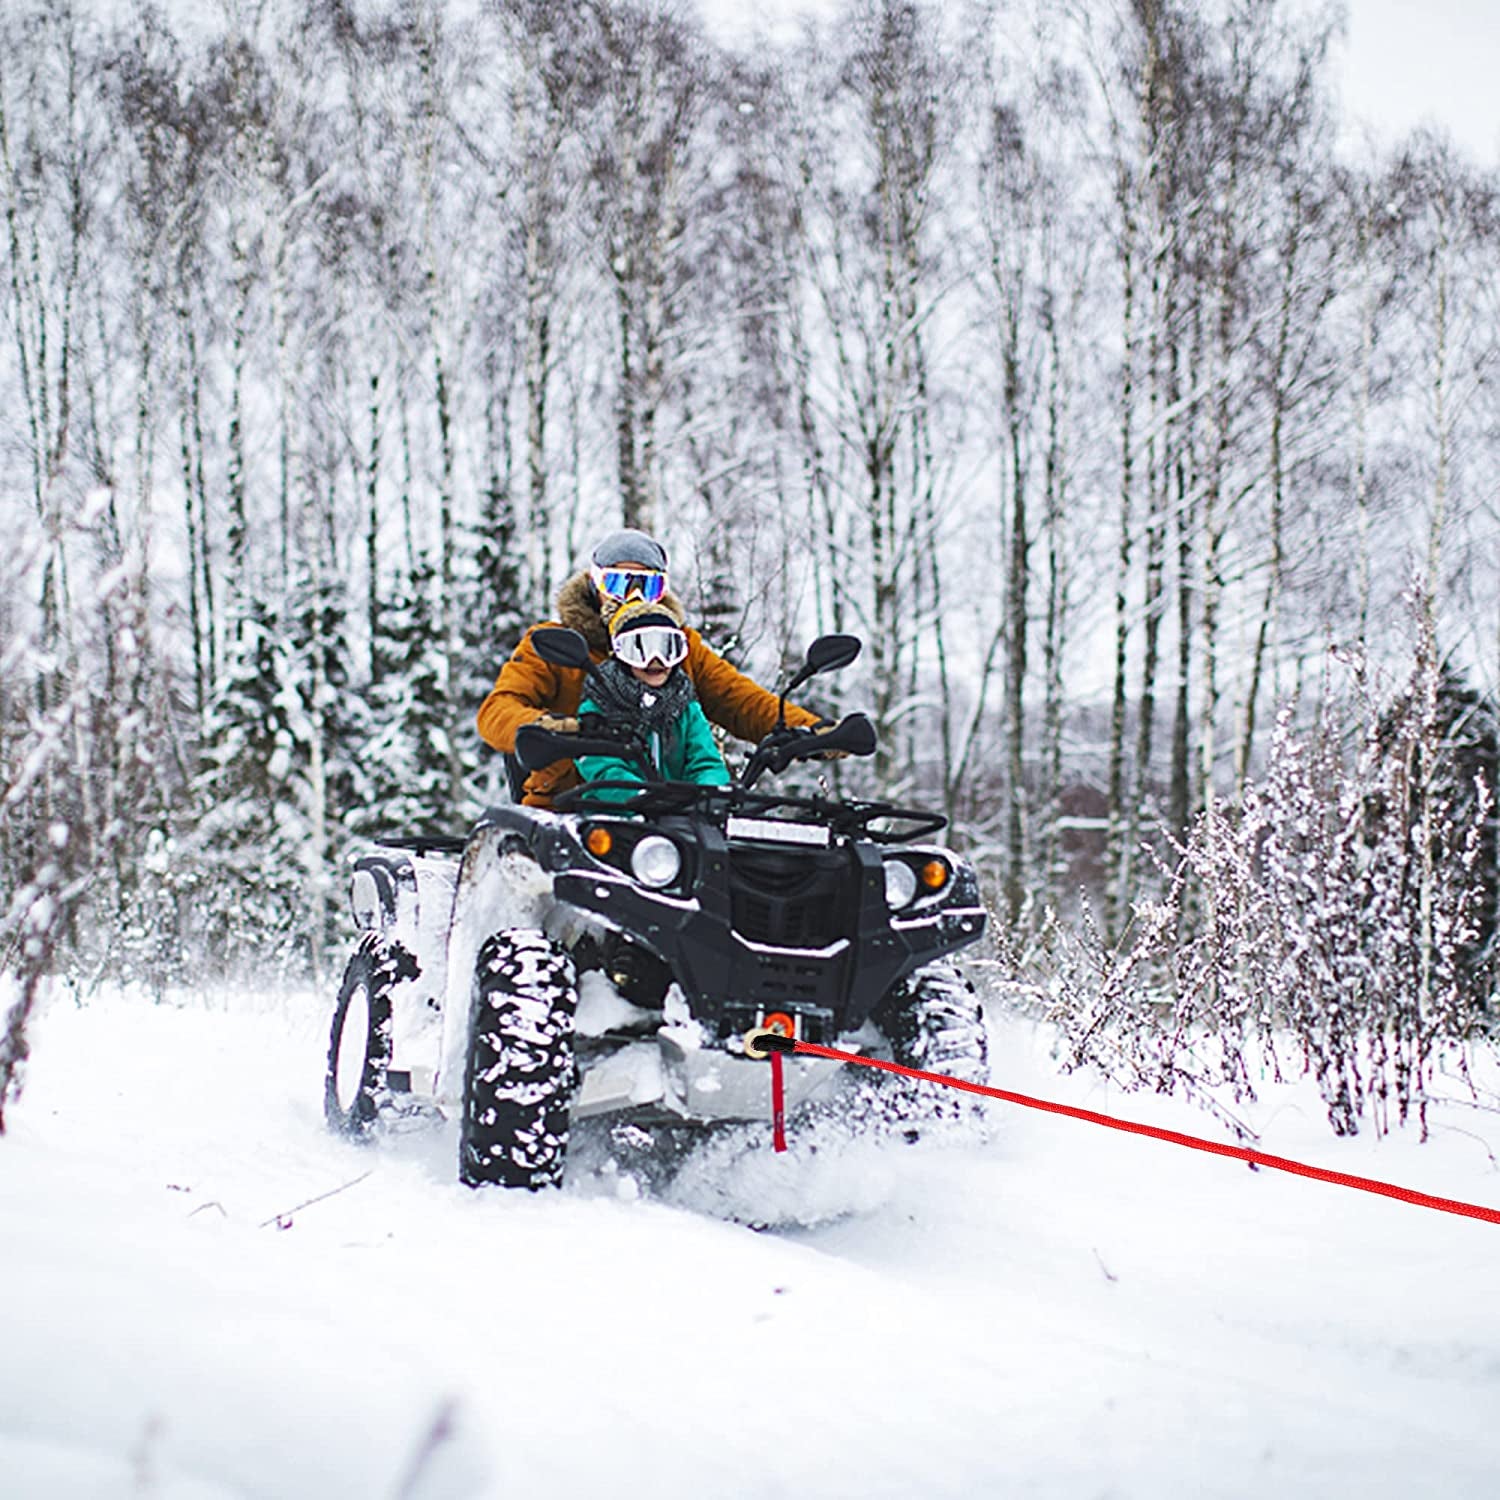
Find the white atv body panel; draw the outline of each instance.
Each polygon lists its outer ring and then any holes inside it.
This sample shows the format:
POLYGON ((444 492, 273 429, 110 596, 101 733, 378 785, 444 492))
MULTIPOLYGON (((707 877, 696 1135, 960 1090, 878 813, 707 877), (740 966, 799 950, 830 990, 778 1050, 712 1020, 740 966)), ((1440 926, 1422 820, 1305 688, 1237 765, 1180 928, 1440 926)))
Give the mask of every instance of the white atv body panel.
POLYGON ((447 933, 445 971, 442 995, 442 1031, 434 1091, 440 1103, 458 1105, 462 1095, 474 974, 480 948, 492 933, 507 929, 543 929, 554 904, 551 877, 523 854, 503 851, 504 830, 490 826, 479 831, 466 845, 454 887, 447 933))

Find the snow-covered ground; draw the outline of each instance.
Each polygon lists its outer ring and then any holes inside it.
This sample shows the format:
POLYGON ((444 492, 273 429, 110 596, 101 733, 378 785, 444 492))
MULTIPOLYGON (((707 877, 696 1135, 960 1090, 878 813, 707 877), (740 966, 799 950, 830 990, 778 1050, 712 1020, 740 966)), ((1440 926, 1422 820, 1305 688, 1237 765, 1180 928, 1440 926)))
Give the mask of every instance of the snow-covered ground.
MULTIPOLYGON (((749 1157, 723 1185, 746 1215, 819 1222, 760 1233, 715 1213, 631 1195, 628 1183, 599 1176, 541 1196, 467 1191, 455 1182, 452 1131, 418 1133, 369 1151, 331 1138, 320 1120, 325 1014, 319 999, 175 1007, 119 997, 53 1004, 35 1025, 29 1083, 0 1142, 0 1495, 9 1500, 577 1497, 1255 1496, 1491 1497, 1500 1492, 1500 1229, 997 1103, 988 1143, 948 1149, 865 1145, 749 1157)), ((1406 1137, 1335 1142, 1305 1088, 1271 1094, 1257 1113, 1266 1151, 1500 1206, 1500 1118, 1454 1111, 1425 1147, 1406 1137)), ((1044 1030, 1015 1017, 992 1017, 996 1084, 1208 1135, 1206 1118, 1170 1100, 1119 1097, 1052 1068, 1044 1030)))

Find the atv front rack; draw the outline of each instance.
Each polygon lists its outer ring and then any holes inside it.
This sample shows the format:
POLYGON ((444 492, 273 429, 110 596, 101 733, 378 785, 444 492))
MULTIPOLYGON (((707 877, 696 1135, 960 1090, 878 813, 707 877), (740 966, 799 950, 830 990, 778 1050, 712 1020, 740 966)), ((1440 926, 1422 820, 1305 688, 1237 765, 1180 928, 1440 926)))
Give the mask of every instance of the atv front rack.
POLYGON ((692 814, 710 819, 722 829, 731 817, 767 817, 774 813, 785 821, 827 829, 838 836, 866 838, 881 845, 917 841, 947 827, 946 815, 876 801, 841 800, 748 790, 738 786, 708 786, 683 782, 640 783, 630 780, 593 781, 558 793, 552 802, 556 811, 652 817, 692 814), (624 790, 635 794, 622 802, 617 795, 624 790))

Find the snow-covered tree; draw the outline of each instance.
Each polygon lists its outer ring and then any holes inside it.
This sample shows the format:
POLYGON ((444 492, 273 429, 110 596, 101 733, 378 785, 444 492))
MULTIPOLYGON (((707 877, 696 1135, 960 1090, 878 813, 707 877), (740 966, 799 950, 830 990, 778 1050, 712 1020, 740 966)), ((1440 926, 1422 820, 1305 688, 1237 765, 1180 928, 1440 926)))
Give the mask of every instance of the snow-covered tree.
POLYGON ((376 647, 379 675, 369 694, 368 732, 357 754, 361 791, 346 815, 349 828, 356 833, 428 835, 456 832, 462 825, 461 811, 451 806, 450 759, 453 748, 453 708, 444 689, 445 665, 432 598, 435 571, 425 560, 407 577, 402 577, 381 606, 376 647))
POLYGON ((189 852, 197 873, 196 903, 204 941, 214 958, 233 964, 248 962, 263 947, 285 959, 306 954, 305 868, 302 853, 311 838, 306 787, 313 756, 314 731, 291 644, 273 608, 254 601, 230 641, 224 676, 210 706, 195 789, 200 811, 189 852))
MULTIPOLYGON (((469 601, 462 613, 463 673, 453 695, 451 733, 458 739, 470 796, 480 806, 502 800, 508 795, 499 759, 470 730, 479 705, 493 686, 501 666, 534 618, 526 603, 524 558, 510 488, 498 472, 492 472, 482 499, 479 523, 473 535, 473 571, 464 585, 469 601)), ((460 818, 476 808, 446 808, 447 826, 452 829, 460 818)))

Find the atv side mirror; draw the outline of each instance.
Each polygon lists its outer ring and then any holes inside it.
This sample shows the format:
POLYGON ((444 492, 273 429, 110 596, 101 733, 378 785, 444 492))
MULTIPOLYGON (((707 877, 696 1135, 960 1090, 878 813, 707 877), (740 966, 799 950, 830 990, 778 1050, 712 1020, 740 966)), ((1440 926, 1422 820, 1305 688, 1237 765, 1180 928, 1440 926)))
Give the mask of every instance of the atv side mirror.
POLYGON ((844 634, 829 634, 817 638, 809 646, 803 664, 779 691, 777 730, 785 729, 786 697, 800 685, 821 672, 841 668, 854 660, 862 648, 860 638, 844 634))
POLYGON ((533 647, 543 659, 553 665, 577 669, 587 669, 592 663, 589 647, 581 634, 569 628, 554 626, 543 626, 533 629, 530 637, 533 647))
POLYGON ((789 693, 812 677, 827 671, 841 669, 856 659, 862 648, 862 641, 857 637, 845 634, 828 634, 815 639, 808 648, 804 664, 787 684, 783 694, 789 693))

